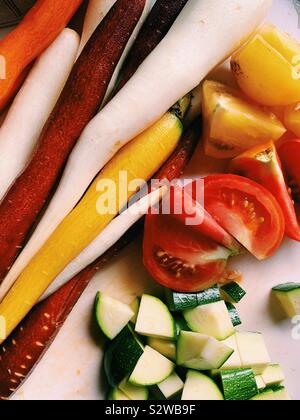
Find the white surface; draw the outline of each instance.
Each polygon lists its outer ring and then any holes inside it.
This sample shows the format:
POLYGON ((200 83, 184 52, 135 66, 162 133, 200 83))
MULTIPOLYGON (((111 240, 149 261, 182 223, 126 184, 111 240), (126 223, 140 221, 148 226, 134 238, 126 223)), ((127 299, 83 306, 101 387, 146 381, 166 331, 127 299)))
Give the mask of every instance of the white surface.
MULTIPOLYGON (((100 376, 102 351, 101 342, 92 325, 92 307, 95 295, 99 289, 108 291, 114 298, 121 298, 126 302, 133 300, 134 295, 146 290, 150 292, 156 287, 144 271, 141 260, 141 245, 137 242, 129 247, 114 263, 108 266, 95 277, 67 321, 53 345, 25 385, 19 390, 14 399, 96 399, 103 399, 105 391, 102 386, 100 376)), ((282 282, 299 281, 300 277, 299 257, 300 245, 287 240, 276 256, 265 262, 259 262, 248 256, 235 259, 234 266, 242 270, 244 275, 244 286, 249 293, 239 306, 240 314, 244 322, 241 330, 258 331, 263 332, 273 361, 282 364, 287 378, 286 383, 293 398, 300 400, 300 356, 300 328, 298 328, 299 341, 292 338, 292 329, 296 327, 289 321, 282 321, 274 306, 270 304, 270 290, 272 286, 282 282)), ((297 28, 297 16, 292 5, 292 0, 275 0, 271 16, 273 22, 300 38, 300 32, 297 28)), ((199 150, 188 172, 195 173, 193 169, 201 167, 205 171, 213 165, 202 165, 199 150)))

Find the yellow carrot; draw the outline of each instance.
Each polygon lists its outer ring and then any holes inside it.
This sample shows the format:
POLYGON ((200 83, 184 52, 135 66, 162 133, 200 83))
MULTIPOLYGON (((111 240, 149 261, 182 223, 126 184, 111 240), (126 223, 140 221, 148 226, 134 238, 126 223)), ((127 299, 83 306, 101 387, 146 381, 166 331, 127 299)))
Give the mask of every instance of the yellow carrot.
POLYGON ((183 129, 180 119, 174 112, 168 112, 153 126, 147 130, 118 152, 103 170, 93 183, 79 204, 64 220, 36 255, 25 269, 0 305, 0 343, 6 338, 26 315, 57 276, 80 252, 88 246, 110 222, 136 191, 129 191, 129 184, 136 179, 148 180, 171 154, 179 142, 183 129), (109 212, 103 212, 105 201, 107 197, 107 190, 101 191, 108 179, 116 188, 112 203, 116 207, 109 212), (129 193, 122 196, 119 181, 121 171, 127 174, 125 189, 129 193))

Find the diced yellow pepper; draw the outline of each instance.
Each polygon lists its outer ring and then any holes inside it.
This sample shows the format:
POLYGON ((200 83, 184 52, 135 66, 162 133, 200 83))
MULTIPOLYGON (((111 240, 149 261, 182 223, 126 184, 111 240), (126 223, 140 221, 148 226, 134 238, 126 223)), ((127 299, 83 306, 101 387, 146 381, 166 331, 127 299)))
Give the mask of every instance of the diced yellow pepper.
POLYGON ((281 32, 275 27, 271 25, 264 25, 258 33, 243 47, 233 55, 231 63, 232 70, 239 85, 242 90, 247 96, 260 104, 268 106, 286 106, 294 103, 300 101, 300 44, 287 34, 281 32))
POLYGON ((214 81, 206 81, 203 85, 203 106, 204 128, 204 139, 205 153, 209 156, 220 159, 235 157, 244 151, 259 144, 264 143, 271 140, 276 141, 286 132, 285 128, 275 115, 262 109, 261 107, 247 101, 241 93, 236 90, 214 81))
POLYGON ((296 136, 300 138, 300 103, 298 103, 284 109, 284 123, 286 127, 286 128, 296 135, 296 136))

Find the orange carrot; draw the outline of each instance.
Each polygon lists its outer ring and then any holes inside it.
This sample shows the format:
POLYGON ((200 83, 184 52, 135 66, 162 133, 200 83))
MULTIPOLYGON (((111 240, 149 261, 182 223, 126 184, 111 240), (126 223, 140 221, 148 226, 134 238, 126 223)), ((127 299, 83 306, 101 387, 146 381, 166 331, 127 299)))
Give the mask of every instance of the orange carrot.
POLYGON ((14 31, 10 32, 4 39, 0 41, 0 56, 5 63, 5 79, 0 78, 0 112, 4 108, 11 99, 24 79, 24 72, 29 65, 52 43, 57 36, 64 28, 72 17, 82 2, 82 0, 38 0, 34 6, 28 13, 23 20, 14 31))

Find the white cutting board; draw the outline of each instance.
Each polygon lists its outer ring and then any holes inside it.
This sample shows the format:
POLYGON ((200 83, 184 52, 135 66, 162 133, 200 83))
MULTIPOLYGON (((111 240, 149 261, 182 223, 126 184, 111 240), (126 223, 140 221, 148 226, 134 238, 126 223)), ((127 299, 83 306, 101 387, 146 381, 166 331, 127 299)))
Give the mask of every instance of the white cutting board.
MULTIPOLYGON (((140 241, 136 241, 111 264, 97 274, 75 308, 52 346, 32 375, 13 398, 19 400, 26 399, 51 400, 56 399, 69 400, 73 399, 84 400, 91 399, 95 400, 105 398, 105 391, 101 381, 102 343, 92 321, 92 308, 95 295, 99 289, 108 291, 112 296, 130 302, 134 296, 145 290, 151 292, 157 287, 149 277, 142 266, 140 241)), ((242 330, 259 331, 264 333, 273 361, 282 364, 286 374, 286 384, 293 398, 300 399, 300 333, 297 340, 292 338, 293 324, 289 321, 280 320, 280 315, 276 315, 276 308, 270 302, 270 288, 279 283, 300 280, 300 244, 287 240, 276 256, 265 262, 258 262, 248 255, 235 260, 234 266, 242 270, 244 277, 244 286, 247 290, 247 296, 239 306, 239 311, 243 321, 242 330)), ((270 14, 270 19, 281 28, 292 33, 300 40, 300 31, 298 27, 298 18, 291 0, 274 0, 273 8, 270 14)), ((188 171, 189 175, 197 173, 197 168, 202 168, 202 171, 217 170, 213 165, 202 164, 201 151, 197 152, 188 171)))

